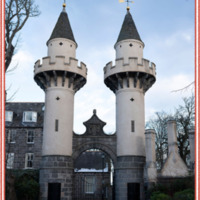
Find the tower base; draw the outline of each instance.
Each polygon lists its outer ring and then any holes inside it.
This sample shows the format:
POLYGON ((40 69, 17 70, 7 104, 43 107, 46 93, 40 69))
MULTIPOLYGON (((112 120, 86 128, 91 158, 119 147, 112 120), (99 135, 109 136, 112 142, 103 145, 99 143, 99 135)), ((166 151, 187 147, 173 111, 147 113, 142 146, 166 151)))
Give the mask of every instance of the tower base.
POLYGON ((73 165, 72 158, 69 156, 62 156, 54 155, 56 156, 51 155, 53 156, 44 156, 42 157, 40 173, 40 200, 52 200, 56 199, 65 200, 71 200, 72 198, 73 169, 73 165))
POLYGON ((119 156, 121 157, 117 157, 117 162, 115 170, 115 196, 116 200, 125 200, 129 199, 140 200, 144 200, 144 171, 145 157, 139 156, 119 156))

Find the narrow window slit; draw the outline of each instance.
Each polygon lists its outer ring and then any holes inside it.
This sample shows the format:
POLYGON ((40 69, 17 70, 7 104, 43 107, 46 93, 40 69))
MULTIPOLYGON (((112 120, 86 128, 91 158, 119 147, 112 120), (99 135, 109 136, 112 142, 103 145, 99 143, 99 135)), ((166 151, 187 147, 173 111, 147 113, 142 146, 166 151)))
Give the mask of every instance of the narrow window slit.
POLYGON ((56 118, 55 123, 55 131, 58 132, 58 122, 59 122, 56 118))
POLYGON ((135 132, 135 121, 132 120, 131 123, 131 132, 135 132))

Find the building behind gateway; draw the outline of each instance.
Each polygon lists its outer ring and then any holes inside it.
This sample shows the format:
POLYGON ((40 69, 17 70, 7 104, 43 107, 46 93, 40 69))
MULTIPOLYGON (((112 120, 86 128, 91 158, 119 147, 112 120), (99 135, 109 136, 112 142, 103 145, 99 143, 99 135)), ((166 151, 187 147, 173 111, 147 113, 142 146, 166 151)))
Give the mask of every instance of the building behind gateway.
MULTIPOLYGON (((168 139, 168 157, 162 170, 158 173, 156 168, 155 149, 155 130, 145 130, 144 96, 147 91, 156 81, 156 65, 143 57, 144 44, 140 37, 128 7, 117 41, 114 46, 116 53, 115 63, 109 62, 104 68, 104 83, 116 96, 116 133, 112 135, 107 134, 102 130, 106 123, 99 119, 96 110, 88 121, 84 122, 87 131, 80 135, 73 132, 74 94, 86 84, 87 74, 87 68, 83 62, 77 67, 76 50, 77 46, 64 5, 62 11, 47 43, 48 55, 34 64, 34 80, 45 93, 45 103, 6 103, 6 136, 7 168, 14 169, 40 169, 40 200, 62 199, 60 200, 74 199, 111 199, 122 200, 131 199, 145 200, 144 187, 149 187, 160 178, 185 177, 189 175, 189 170, 181 158, 178 152, 176 132, 176 124, 175 120, 169 120, 167 125, 168 139)), ((191 148, 191 169, 194 169, 194 149, 191 148)), ((191 147, 194 147, 194 132, 191 130, 190 139, 191 147)))

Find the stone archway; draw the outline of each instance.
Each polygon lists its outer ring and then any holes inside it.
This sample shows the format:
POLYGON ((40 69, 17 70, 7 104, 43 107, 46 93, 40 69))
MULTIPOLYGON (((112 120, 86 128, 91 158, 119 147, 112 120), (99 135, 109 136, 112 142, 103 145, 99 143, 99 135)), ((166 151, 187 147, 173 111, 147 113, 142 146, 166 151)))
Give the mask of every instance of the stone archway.
MULTIPOLYGON (((90 169, 92 168, 86 165, 84 161, 87 163, 91 163, 89 158, 84 156, 85 160, 83 158, 82 160, 84 152, 88 155, 88 150, 98 150, 102 152, 102 156, 104 153, 110 161, 110 167, 112 164, 112 169, 115 168, 117 158, 116 153, 116 134, 110 135, 106 134, 103 130, 103 127, 107 124, 99 119, 96 114, 96 111, 94 110, 92 117, 87 121, 83 123, 86 127, 86 132, 80 135, 73 133, 73 150, 72 157, 74 165, 74 175, 73 182, 74 180, 73 195, 74 199, 93 199, 97 200, 103 198, 99 192, 103 191, 102 194, 104 195, 107 188, 111 196, 107 199, 112 199, 113 190, 113 186, 110 181, 110 185, 106 185, 109 181, 109 180, 113 180, 113 171, 107 171, 107 175, 103 169, 105 168, 103 166, 99 172, 97 169, 97 164, 94 169, 97 171, 90 172, 93 170, 87 170, 85 172, 82 166, 86 166, 90 169), (82 185, 87 185, 87 177, 93 177, 97 181, 95 184, 96 190, 93 190, 92 194, 88 195, 86 191, 88 190, 82 185), (100 181, 106 183, 100 186, 100 181), (76 168, 79 164, 78 170, 76 168), (88 158, 88 162, 86 161, 88 158)), ((95 154, 96 163, 100 163, 100 155, 95 154)), ((89 166, 93 166, 92 164, 89 166)))
POLYGON ((89 149, 99 149, 106 153, 112 160, 115 166, 116 160, 116 153, 114 152, 113 151, 110 147, 102 143, 88 142, 89 143, 85 143, 80 146, 76 148, 72 155, 73 160, 76 160, 81 153, 89 149))
POLYGON ((75 153, 73 158, 74 166, 74 174, 73 178, 74 182, 73 183, 74 187, 73 192, 73 198, 77 200, 86 200, 91 199, 100 200, 104 199, 111 200, 113 199, 113 186, 114 166, 113 159, 108 152, 108 150, 104 145, 102 148, 102 144, 96 144, 92 143, 94 144, 89 144, 85 145, 81 148, 75 153))

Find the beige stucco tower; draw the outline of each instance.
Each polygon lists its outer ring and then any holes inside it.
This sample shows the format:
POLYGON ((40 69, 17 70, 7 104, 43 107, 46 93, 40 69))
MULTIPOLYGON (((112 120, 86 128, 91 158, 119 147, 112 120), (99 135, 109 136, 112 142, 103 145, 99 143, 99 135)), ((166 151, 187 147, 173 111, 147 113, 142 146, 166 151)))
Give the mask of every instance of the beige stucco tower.
POLYGON ((144 180, 143 173, 145 161, 145 120, 144 97, 146 91, 152 86, 156 79, 155 64, 143 58, 143 52, 144 44, 141 39, 138 32, 129 10, 128 8, 119 36, 115 45, 116 56, 115 65, 111 62, 106 65, 104 69, 104 83, 116 94, 116 121, 117 143, 117 164, 115 170, 115 187, 116 192, 115 194, 116 200, 137 199, 144 199, 143 192, 144 180))
POLYGON ((86 78, 87 70, 86 65, 82 63, 78 66, 78 61, 76 58, 76 52, 77 44, 75 40, 65 8, 65 3, 63 6, 63 10, 60 15, 55 27, 47 43, 48 51, 47 57, 43 57, 42 62, 36 61, 34 68, 34 78, 36 82, 45 92, 45 101, 44 124, 43 135, 42 158, 40 174, 40 184, 41 198, 42 200, 51 199, 56 199, 55 194, 60 195, 61 199, 72 199, 72 175, 73 171, 72 153, 73 120, 74 110, 74 95, 86 82, 86 78))

